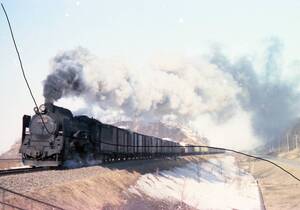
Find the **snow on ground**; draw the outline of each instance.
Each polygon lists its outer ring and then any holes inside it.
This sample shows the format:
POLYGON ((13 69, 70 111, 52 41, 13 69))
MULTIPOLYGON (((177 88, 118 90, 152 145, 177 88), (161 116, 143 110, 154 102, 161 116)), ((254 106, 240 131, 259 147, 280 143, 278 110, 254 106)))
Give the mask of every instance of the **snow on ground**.
POLYGON ((234 157, 230 156, 222 156, 222 158, 213 158, 206 162, 192 162, 183 167, 174 168, 173 170, 162 171, 155 174, 146 174, 141 177, 136 184, 129 189, 130 192, 140 196, 146 195, 156 199, 162 199, 177 202, 183 202, 197 209, 239 209, 260 209, 260 200, 258 187, 254 178, 237 167, 234 157))

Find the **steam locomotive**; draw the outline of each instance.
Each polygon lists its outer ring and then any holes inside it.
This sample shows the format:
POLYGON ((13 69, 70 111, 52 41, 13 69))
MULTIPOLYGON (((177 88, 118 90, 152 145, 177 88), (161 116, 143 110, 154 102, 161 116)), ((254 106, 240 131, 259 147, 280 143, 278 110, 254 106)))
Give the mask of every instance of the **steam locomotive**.
POLYGON ((110 161, 147 158, 164 157, 170 157, 182 155, 205 153, 218 153, 220 152, 206 149, 188 146, 182 147, 179 143, 141 134, 111 125, 102 123, 95 119, 84 116, 74 116, 70 110, 56 106, 51 103, 47 103, 34 110, 36 113, 33 117, 26 115, 23 116, 22 143, 20 150, 22 157, 23 164, 37 167, 41 166, 46 167, 57 166, 61 166, 68 162, 72 161, 82 165, 88 164, 91 160, 95 165, 104 161, 110 161))

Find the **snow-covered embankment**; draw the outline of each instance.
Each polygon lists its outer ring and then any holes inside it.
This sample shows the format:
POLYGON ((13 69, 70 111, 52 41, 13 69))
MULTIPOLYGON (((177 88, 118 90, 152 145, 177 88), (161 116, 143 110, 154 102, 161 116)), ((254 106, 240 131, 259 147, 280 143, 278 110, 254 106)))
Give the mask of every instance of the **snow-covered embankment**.
POLYGON ((257 184, 254 178, 249 174, 242 170, 236 165, 234 157, 230 156, 221 156, 223 157, 213 158, 208 161, 202 162, 198 161, 194 161, 188 164, 184 167, 179 167, 172 170, 162 171, 152 174, 145 174, 139 179, 135 186, 133 186, 128 190, 132 193, 139 196, 148 196, 154 199, 161 200, 161 199, 179 203, 177 202, 182 202, 196 209, 260 209, 260 197, 257 184))

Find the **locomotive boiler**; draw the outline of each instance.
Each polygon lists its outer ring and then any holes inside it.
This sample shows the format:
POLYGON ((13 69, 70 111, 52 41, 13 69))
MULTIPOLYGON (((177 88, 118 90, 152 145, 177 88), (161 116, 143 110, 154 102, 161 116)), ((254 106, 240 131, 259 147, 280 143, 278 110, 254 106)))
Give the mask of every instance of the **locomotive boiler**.
POLYGON ((68 110, 61 107, 57 107, 50 103, 42 105, 39 109, 35 109, 36 114, 31 117, 27 115, 23 116, 22 143, 20 150, 22 157, 23 162, 25 165, 40 166, 57 166, 62 164, 64 152, 63 150, 65 147, 65 136, 64 138, 65 123, 71 121, 73 118, 72 112, 68 110))

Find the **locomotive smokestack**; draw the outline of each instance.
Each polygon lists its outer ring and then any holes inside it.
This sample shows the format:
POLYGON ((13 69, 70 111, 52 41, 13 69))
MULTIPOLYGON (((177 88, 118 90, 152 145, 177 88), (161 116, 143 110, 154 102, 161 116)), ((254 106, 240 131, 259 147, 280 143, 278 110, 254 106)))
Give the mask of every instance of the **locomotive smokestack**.
POLYGON ((45 110, 45 112, 53 112, 54 110, 53 111, 54 107, 54 104, 52 102, 48 102, 44 104, 45 110))

